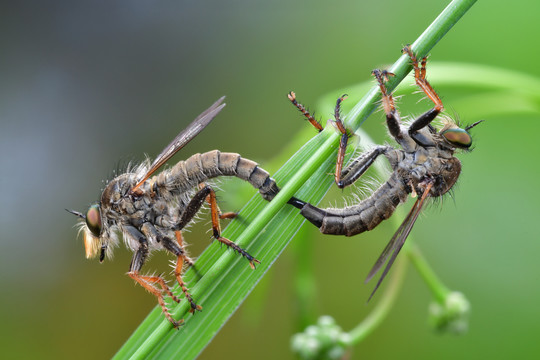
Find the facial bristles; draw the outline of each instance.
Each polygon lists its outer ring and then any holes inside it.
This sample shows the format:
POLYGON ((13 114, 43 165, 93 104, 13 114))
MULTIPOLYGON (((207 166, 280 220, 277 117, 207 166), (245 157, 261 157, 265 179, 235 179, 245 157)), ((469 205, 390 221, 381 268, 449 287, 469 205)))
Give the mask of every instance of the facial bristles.
POLYGON ((93 258, 98 255, 101 249, 100 242, 99 238, 95 237, 87 227, 84 227, 83 232, 84 230, 84 238, 85 254, 87 259, 93 258))

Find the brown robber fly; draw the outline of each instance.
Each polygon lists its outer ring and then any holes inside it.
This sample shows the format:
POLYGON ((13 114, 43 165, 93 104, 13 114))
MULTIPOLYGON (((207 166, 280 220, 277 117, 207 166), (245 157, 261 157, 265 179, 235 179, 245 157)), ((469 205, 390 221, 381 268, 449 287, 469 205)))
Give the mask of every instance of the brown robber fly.
MULTIPOLYGON (((325 234, 351 236, 373 229, 384 220, 389 218, 400 203, 405 202, 409 194, 418 197, 413 207, 384 250, 367 276, 366 282, 373 278, 380 269, 387 263, 370 297, 376 292, 395 260, 428 198, 440 197, 453 187, 461 173, 461 163, 453 154, 458 150, 471 150, 472 140, 469 130, 481 122, 477 122, 462 129, 450 117, 442 116, 444 126, 439 130, 430 124, 443 111, 443 105, 439 97, 426 79, 426 57, 419 62, 409 45, 402 50, 410 57, 414 70, 416 84, 436 106, 416 119, 406 128, 402 124, 391 93, 387 91, 385 83, 393 73, 376 69, 372 73, 376 78, 382 94, 382 102, 389 132, 402 149, 389 146, 377 146, 362 154, 342 170, 343 161, 349 135, 340 118, 340 105, 345 96, 340 97, 337 101, 335 109, 335 125, 342 135, 336 165, 335 180, 338 187, 343 188, 355 182, 373 163, 379 155, 384 155, 388 160, 393 170, 391 177, 367 198, 354 205, 343 208, 335 208, 321 209, 297 199, 291 199, 289 203, 300 209, 303 216, 325 234)), ((291 92, 288 96, 292 103, 321 131, 322 127, 296 99, 295 93, 291 92)))
POLYGON ((167 319, 177 328, 182 324, 183 320, 177 321, 172 318, 164 300, 165 294, 176 302, 180 301, 161 276, 141 275, 140 271, 152 250, 165 250, 176 256, 175 277, 191 307, 190 312, 203 309, 193 299, 182 278, 184 264, 194 264, 185 251, 181 232, 194 218, 205 202, 209 203, 211 212, 213 237, 246 258, 252 268, 258 261, 245 250, 230 240, 221 236, 220 219, 235 217, 235 213, 221 213, 217 205, 215 192, 207 180, 221 176, 234 176, 248 182, 258 190, 264 199, 270 201, 279 190, 275 182, 266 171, 250 160, 246 159, 235 153, 227 153, 216 150, 194 155, 155 175, 156 171, 209 124, 225 105, 222 97, 202 113, 167 146, 151 164, 148 160, 111 180, 104 190, 98 203, 92 204, 85 213, 67 210, 81 219, 80 228, 84 235, 84 242, 87 259, 98 255, 101 263, 111 252, 113 247, 119 243, 119 234, 121 234, 125 244, 134 252, 128 275, 156 297, 167 319))

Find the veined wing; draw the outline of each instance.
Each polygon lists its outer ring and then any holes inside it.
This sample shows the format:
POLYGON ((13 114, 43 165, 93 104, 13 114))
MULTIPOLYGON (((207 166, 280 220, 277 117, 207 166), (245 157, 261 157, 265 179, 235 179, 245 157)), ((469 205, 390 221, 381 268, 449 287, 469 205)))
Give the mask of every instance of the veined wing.
POLYGON ((164 148, 164 149, 156 158, 149 169, 143 177, 131 190, 131 192, 135 192, 139 186, 143 184, 149 177, 172 157, 176 153, 200 133, 215 117, 223 108, 226 104, 222 103, 225 97, 223 96, 201 114, 189 125, 175 137, 169 145, 164 148))
POLYGON ((417 200, 405 219, 385 248, 368 275, 366 279, 366 283, 373 278, 386 262, 391 252, 393 253, 369 298, 368 302, 373 296, 386 276, 398 255, 411 231, 413 226, 417 219, 433 185, 433 183, 429 182, 421 198, 417 200))

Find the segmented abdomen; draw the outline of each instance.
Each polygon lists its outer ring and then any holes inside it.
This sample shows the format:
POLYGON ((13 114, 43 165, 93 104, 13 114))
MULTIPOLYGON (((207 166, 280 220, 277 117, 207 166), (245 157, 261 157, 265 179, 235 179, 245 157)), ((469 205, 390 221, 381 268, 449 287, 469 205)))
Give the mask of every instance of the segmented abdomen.
POLYGON ((158 175, 154 186, 162 193, 168 191, 172 195, 186 191, 209 179, 221 176, 234 176, 239 178, 248 182, 257 189, 265 200, 271 201, 279 190, 274 179, 271 178, 268 172, 258 166, 258 164, 248 159, 242 158, 238 153, 227 153, 214 150, 202 154, 198 153, 183 161, 178 162, 174 167, 158 175))
POLYGON ((355 205, 339 209, 320 209, 308 203, 302 208, 301 213, 306 219, 318 227, 323 234, 352 236, 373 229, 384 220, 388 219, 393 213, 398 205, 406 200, 408 193, 407 189, 394 171, 389 179, 368 198, 355 205))

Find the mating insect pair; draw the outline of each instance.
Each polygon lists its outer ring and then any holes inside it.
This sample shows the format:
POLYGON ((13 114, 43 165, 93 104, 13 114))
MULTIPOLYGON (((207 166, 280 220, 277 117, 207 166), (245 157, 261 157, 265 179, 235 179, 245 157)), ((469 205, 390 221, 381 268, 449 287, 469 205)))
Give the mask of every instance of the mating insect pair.
MULTIPOLYGON (((154 172, 209 124, 225 105, 222 98, 201 114, 160 153, 152 164, 146 163, 113 179, 104 190, 99 203, 92 205, 86 213, 68 210, 82 219, 81 224, 87 257, 99 256, 101 262, 118 241, 118 233, 122 233, 125 244, 134 252, 128 275, 156 297, 167 319, 177 328, 182 322, 173 319, 164 301, 165 294, 176 302, 180 301, 161 276, 140 275, 140 271, 150 251, 164 249, 176 256, 175 277, 191 307, 191 313, 201 309, 191 296, 182 278, 183 264, 193 265, 184 249, 181 231, 189 224, 205 202, 210 204, 214 238, 245 257, 253 268, 258 260, 232 241, 221 236, 220 219, 235 217, 234 213, 221 214, 217 205, 215 193, 207 180, 221 176, 235 176, 252 184, 266 200, 271 201, 279 190, 275 182, 268 173, 252 161, 233 153, 222 153, 216 150, 193 156, 154 176, 154 172)), ((387 92, 384 82, 391 74, 377 69, 373 72, 379 84, 390 133, 403 149, 395 149, 389 146, 378 146, 356 159, 342 171, 343 161, 349 135, 340 119, 340 105, 344 98, 338 98, 335 110, 335 125, 342 134, 335 175, 337 185, 342 188, 355 182, 381 154, 387 157, 394 171, 389 180, 368 198, 356 205, 340 209, 321 209, 295 198, 288 202, 300 209, 303 216, 326 234, 351 236, 374 228, 383 220, 390 217, 399 203, 404 202, 410 193, 421 194, 408 216, 390 241, 368 276, 368 281, 375 275, 392 255, 372 295, 380 285, 394 261, 428 197, 438 197, 450 190, 460 175, 461 163, 453 155, 456 149, 469 149, 472 143, 468 130, 477 124, 461 129, 449 119, 443 129, 438 132, 430 124, 443 109, 442 103, 425 78, 425 57, 419 65, 410 47, 403 49, 409 54, 414 66, 416 82, 436 106, 417 119, 407 129, 403 129, 391 94, 387 92)), ((294 93, 289 93, 289 100, 319 129, 323 129, 303 106, 296 102, 294 93)))
MULTIPOLYGON (((438 132, 430 123, 443 111, 443 103, 426 79, 426 57, 419 62, 409 45, 402 50, 411 58, 416 83, 435 106, 413 121, 407 129, 403 127, 391 93, 387 91, 385 83, 393 73, 376 69, 372 72, 378 83, 382 96, 382 101, 389 133, 402 148, 398 149, 388 146, 377 146, 353 160, 349 166, 342 170, 343 161, 349 135, 340 118, 340 106, 344 97, 338 98, 335 109, 335 125, 342 135, 336 164, 335 181, 338 187, 342 188, 352 184, 365 173, 379 155, 383 155, 388 159, 393 171, 389 179, 367 198, 357 204, 339 209, 321 209, 297 199, 289 202, 301 210, 301 214, 325 234, 352 236, 372 229, 392 215, 398 205, 406 200, 409 194, 418 195, 418 199, 403 222, 389 242, 367 276, 366 282, 373 278, 382 267, 387 264, 372 293, 370 299, 379 287, 395 260, 428 198, 442 196, 454 186, 461 172, 461 162, 453 155, 457 149, 468 150, 472 144, 472 139, 468 131, 481 122, 479 121, 462 129, 450 117, 443 117, 444 127, 438 132)), ((288 98, 310 121, 320 132, 323 128, 296 99, 295 94, 291 92, 288 98)))

